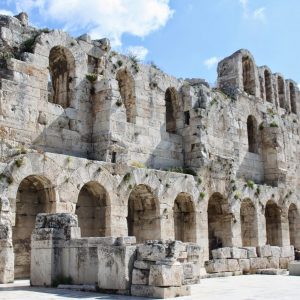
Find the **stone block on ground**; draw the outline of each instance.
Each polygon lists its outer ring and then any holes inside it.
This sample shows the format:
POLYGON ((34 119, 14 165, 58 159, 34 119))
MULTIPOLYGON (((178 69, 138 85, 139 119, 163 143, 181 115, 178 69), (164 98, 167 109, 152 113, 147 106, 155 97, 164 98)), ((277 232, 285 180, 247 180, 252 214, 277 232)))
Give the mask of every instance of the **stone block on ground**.
POLYGON ((256 247, 242 247, 247 250, 247 258, 256 258, 257 256, 257 252, 256 247))
POLYGON ((257 249, 257 253, 258 257, 267 257, 272 256, 271 247, 270 245, 265 245, 263 246, 258 246, 257 249))
POLYGON ((142 297, 157 298, 161 299, 168 298, 172 298, 184 296, 190 296, 191 294, 191 288, 190 286, 168 287, 160 287, 144 285, 132 285, 131 288, 131 295, 133 296, 142 297))
POLYGON ((152 265, 150 268, 149 281, 149 285, 161 287, 174 286, 181 286, 183 278, 183 269, 182 265, 178 263, 177 265, 152 265))
POLYGON ((215 260, 210 260, 206 262, 205 263, 206 272, 209 273, 215 273, 224 272, 228 272, 228 268, 227 259, 213 259, 215 260))
POLYGON ((165 245, 157 243, 155 244, 147 244, 139 245, 137 248, 137 252, 138 258, 139 260, 143 260, 156 261, 164 259, 166 256, 166 249, 165 245))
POLYGON ((132 276, 132 284, 141 285, 148 285, 149 283, 149 270, 135 269, 133 269, 132 276))
POLYGON ((280 269, 288 269, 289 263, 293 260, 290 258, 284 257, 280 257, 279 260, 279 265, 280 269))
POLYGON ((279 257, 275 256, 274 257, 272 256, 273 257, 268 257, 268 261, 267 266, 268 269, 279 269, 279 257))
POLYGON ((228 259, 227 262, 228 267, 228 271, 232 272, 239 271, 240 271, 240 268, 239 263, 237 259, 228 259))
POLYGON ((258 269, 266 269, 267 267, 268 259, 263 257, 259 257, 255 258, 250 258, 250 266, 251 272, 252 272, 258 269))
POLYGON ((242 259, 240 258, 244 259, 247 258, 247 250, 242 248, 234 247, 232 247, 231 250, 231 258, 238 259, 242 259))
POLYGON ((277 246, 271 246, 271 253, 273 257, 280 257, 281 255, 281 248, 277 246))
POLYGON ((223 247, 225 248, 220 248, 212 250, 212 253, 213 259, 222 259, 231 258, 231 248, 229 247, 223 247))
POLYGON ((248 259, 239 259, 240 270, 244 273, 242 274, 246 274, 250 273, 250 260, 248 259))
POLYGON ((256 274, 267 275, 285 275, 287 274, 287 270, 285 269, 280 269, 271 268, 267 269, 258 269, 256 270, 256 274))
POLYGON ((290 262, 288 267, 289 271, 289 275, 294 276, 300 276, 300 261, 294 261, 290 262))
POLYGON ((294 256, 294 247, 292 246, 284 246, 282 247, 281 248, 281 255, 279 255, 283 258, 291 257, 294 256))

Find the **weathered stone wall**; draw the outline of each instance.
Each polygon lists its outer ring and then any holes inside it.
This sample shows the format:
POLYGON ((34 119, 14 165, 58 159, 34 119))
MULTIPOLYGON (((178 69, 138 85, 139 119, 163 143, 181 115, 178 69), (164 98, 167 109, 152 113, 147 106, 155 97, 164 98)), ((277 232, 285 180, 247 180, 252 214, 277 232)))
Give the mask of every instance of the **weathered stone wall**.
POLYGON ((177 79, 164 73, 155 66, 138 63, 134 57, 127 57, 110 50, 108 39, 92 41, 87 34, 75 39, 66 33, 56 30, 39 30, 27 25, 25 14, 15 17, 0 16, 0 134, 1 138, 0 191, 0 282, 12 281, 14 276, 29 277, 29 238, 36 213, 77 213, 84 238, 135 235, 139 242, 149 239, 176 239, 196 243, 203 248, 205 261, 212 257, 212 250, 225 247, 290 246, 300 247, 299 182, 298 158, 299 146, 299 91, 293 80, 284 80, 283 75, 275 74, 267 67, 257 67, 251 54, 245 50, 240 50, 218 64, 218 88, 212 88, 202 79, 177 79), (163 170, 170 168, 173 172, 163 170))

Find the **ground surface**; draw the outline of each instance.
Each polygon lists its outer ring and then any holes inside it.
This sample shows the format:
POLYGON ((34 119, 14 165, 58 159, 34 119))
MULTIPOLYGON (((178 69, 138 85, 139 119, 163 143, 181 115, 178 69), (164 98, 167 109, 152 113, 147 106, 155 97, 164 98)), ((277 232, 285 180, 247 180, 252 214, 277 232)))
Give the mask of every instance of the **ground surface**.
MULTIPOLYGON (((193 287, 193 297, 186 297, 176 298, 177 300, 182 299, 196 299, 215 300, 219 299, 226 300, 264 300, 268 299, 277 300, 300 300, 300 277, 286 276, 254 275, 242 276, 222 278, 207 279, 203 279, 200 285, 193 287)), ((88 293, 75 291, 44 288, 35 288, 29 287, 29 281, 18 281, 14 284, 4 285, 0 285, 0 300, 33 300, 42 300, 85 299, 103 299, 107 300, 120 299, 143 299, 145 298, 127 297, 123 296, 107 295, 95 293, 88 293)))

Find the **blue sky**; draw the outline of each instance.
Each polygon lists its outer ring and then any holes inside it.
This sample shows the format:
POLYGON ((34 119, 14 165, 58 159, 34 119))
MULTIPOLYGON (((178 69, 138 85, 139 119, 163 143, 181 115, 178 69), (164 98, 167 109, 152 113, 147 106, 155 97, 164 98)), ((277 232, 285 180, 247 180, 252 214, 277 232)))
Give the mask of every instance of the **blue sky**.
POLYGON ((214 83, 216 79, 216 68, 218 60, 223 58, 242 48, 250 49, 258 65, 268 65, 274 73, 281 72, 286 79, 291 78, 300 84, 300 62, 299 58, 300 50, 299 34, 300 28, 300 0, 294 0, 15 0, 0 0, 0 12, 7 12, 13 14, 25 9, 29 14, 31 23, 39 27, 60 28, 65 29, 75 36, 88 32, 95 38, 107 36, 111 39, 114 48, 125 53, 134 52, 146 61, 153 61, 166 72, 177 77, 204 78, 210 83, 214 83))

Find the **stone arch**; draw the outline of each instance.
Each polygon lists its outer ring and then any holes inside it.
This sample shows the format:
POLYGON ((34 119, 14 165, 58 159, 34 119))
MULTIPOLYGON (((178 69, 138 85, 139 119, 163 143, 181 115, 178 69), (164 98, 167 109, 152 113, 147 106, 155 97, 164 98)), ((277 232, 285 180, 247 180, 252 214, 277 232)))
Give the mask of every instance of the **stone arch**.
POLYGON ((242 246, 246 247, 253 246, 258 246, 258 223, 256 209, 251 199, 247 198, 242 201, 240 209, 241 234, 242 242, 242 246))
POLYGON ((150 187, 143 184, 141 184, 134 187, 130 194, 128 201, 128 213, 127 217, 128 235, 131 236, 135 236, 137 241, 139 243, 149 239, 151 240, 160 239, 160 231, 159 210, 158 199, 156 199, 150 187))
POLYGON ((232 214, 229 213, 229 207, 228 200, 224 198, 220 193, 214 193, 210 198, 208 202, 208 207, 207 211, 208 219, 208 227, 209 247, 210 257, 211 255, 211 250, 231 245, 231 228, 232 214))
POLYGON ((258 148, 257 135, 258 137, 257 128, 257 122, 254 116, 250 115, 247 119, 247 127, 248 145, 248 151, 252 153, 258 153, 258 148))
POLYGON ((48 213, 52 211, 52 206, 55 202, 55 192, 52 183, 44 176, 31 175, 24 178, 20 183, 18 188, 15 206, 15 221, 12 228, 12 238, 15 256, 14 278, 17 279, 30 277, 31 241, 31 235, 35 225, 36 215, 39 213, 48 213))
POLYGON ((300 249, 300 215, 296 205, 293 202, 289 207, 288 213, 289 229, 290 245, 293 245, 295 248, 300 249))
POLYGON ((289 82, 289 90, 290 100, 291 112, 297 114, 296 97, 296 92, 294 84, 291 82, 289 82))
POLYGON ((126 111, 126 118, 127 122, 131 123, 135 123, 136 115, 136 106, 135 87, 134 80, 132 74, 126 69, 122 69, 117 72, 116 79, 118 82, 119 90, 122 101, 124 104, 126 111))
POLYGON ((174 202, 173 210, 174 222, 174 228, 175 240, 179 240, 183 242, 196 242, 196 216, 195 207, 194 203, 190 194, 184 193, 179 193, 176 198, 174 202))
POLYGON ((256 96, 255 95, 256 88, 255 83, 256 85, 255 76, 255 68, 253 60, 251 59, 249 55, 244 55, 242 58, 243 83, 244 91, 250 95, 256 96))
POLYGON ((265 211, 266 225, 266 232, 267 244, 275 246, 282 246, 282 236, 281 215, 281 211, 277 204, 274 201, 270 200, 266 203, 265 211))
POLYGON ((175 88, 174 87, 170 87, 166 90, 165 95, 166 115, 166 131, 170 133, 176 133, 176 120, 177 108, 176 110, 177 102, 177 92, 175 88))
POLYGON ((75 61, 74 57, 70 51, 66 48, 62 46, 55 46, 50 50, 49 57, 49 66, 50 82, 48 83, 50 91, 49 96, 49 102, 54 103, 60 105, 64 108, 69 108, 72 98, 73 82, 75 79, 75 61))
POLYGON ((279 105, 281 108, 285 108, 285 93, 284 89, 285 89, 284 85, 284 81, 282 77, 281 76, 277 76, 277 85, 278 95, 279 105))
POLYGON ((107 225, 107 212, 109 200, 108 199, 108 194, 104 187, 95 181, 91 181, 85 184, 84 184, 79 193, 78 199, 75 212, 78 217, 78 222, 81 229, 81 237, 101 237, 106 235, 107 225))
POLYGON ((272 89, 272 76, 270 71, 266 69, 265 68, 264 75, 264 81, 265 93, 265 97, 266 101, 272 103, 273 94, 272 89))

